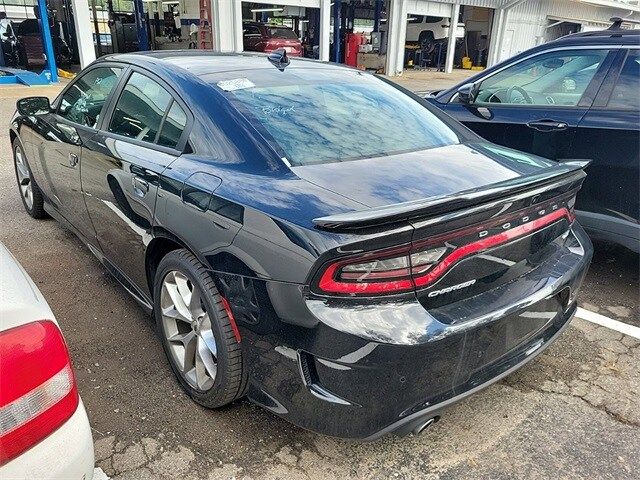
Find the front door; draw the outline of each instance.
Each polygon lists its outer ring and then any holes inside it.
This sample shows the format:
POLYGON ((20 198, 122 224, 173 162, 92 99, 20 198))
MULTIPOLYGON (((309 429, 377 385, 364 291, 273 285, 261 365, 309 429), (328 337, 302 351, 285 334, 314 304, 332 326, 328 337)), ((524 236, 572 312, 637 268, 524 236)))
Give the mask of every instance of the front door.
POLYGON ((614 55, 609 49, 588 49, 558 50, 545 52, 519 61, 500 70, 477 83, 477 92, 471 104, 458 103, 455 96, 445 107, 446 111, 484 138, 492 142, 552 159, 575 158, 571 149, 577 127, 589 108, 614 55))
POLYGON ((156 197, 160 176, 164 169, 178 157, 186 141, 183 137, 187 122, 186 109, 177 101, 169 90, 143 72, 134 70, 126 81, 117 101, 107 114, 108 118, 83 152, 82 180, 89 214, 95 226, 98 242, 104 255, 110 264, 115 267, 122 280, 145 298, 150 298, 146 276, 145 259, 146 248, 151 239, 156 197))
POLYGON ((87 239, 95 238, 95 233, 87 212, 81 186, 81 161, 83 145, 97 132, 96 127, 105 103, 118 81, 123 68, 105 66, 91 69, 84 73, 67 88, 56 104, 52 113, 38 117, 39 140, 35 146, 35 156, 38 160, 40 172, 45 184, 43 188, 47 195, 49 201, 59 212, 68 221, 87 239))

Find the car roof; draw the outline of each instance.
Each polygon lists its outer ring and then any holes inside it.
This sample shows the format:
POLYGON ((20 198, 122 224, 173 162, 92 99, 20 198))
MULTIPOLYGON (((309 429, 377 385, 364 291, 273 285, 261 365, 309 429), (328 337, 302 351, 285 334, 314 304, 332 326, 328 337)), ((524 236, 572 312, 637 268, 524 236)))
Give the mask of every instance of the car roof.
POLYGON ((580 32, 564 36, 550 42, 541 45, 537 48, 552 46, 569 45, 635 45, 640 44, 640 30, 636 29, 606 29, 597 31, 585 32, 580 32))
MULTIPOLYGON (((207 81, 206 77, 211 77, 221 73, 257 70, 273 70, 275 76, 279 73, 278 69, 269 61, 267 55, 259 53, 218 53, 208 50, 165 50, 167 51, 144 52, 121 54, 114 54, 103 57, 97 61, 114 61, 133 64, 154 71, 154 67, 163 66, 169 73, 178 69, 185 70, 207 81)), ((308 59, 290 57, 290 64, 286 69, 329 69, 339 71, 352 68, 336 64, 308 59)))

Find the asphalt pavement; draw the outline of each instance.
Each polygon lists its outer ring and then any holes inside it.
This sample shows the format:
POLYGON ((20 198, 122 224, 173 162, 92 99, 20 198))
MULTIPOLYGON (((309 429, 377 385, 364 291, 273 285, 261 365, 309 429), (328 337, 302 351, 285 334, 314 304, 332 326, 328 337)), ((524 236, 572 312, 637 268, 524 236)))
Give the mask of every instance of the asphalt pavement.
MULTIPOLYGON (((69 345, 80 389, 94 433, 97 466, 115 479, 225 479, 229 478, 280 479, 405 478, 438 479, 586 478, 619 479, 640 478, 640 340, 576 318, 568 329, 545 353, 513 375, 447 410, 438 423, 420 436, 400 438, 389 436, 372 443, 338 440, 304 431, 243 400, 217 411, 204 410, 183 394, 172 374, 155 333, 153 322, 75 236, 52 220, 36 221, 23 212, 15 180, 7 131, 16 98, 28 95, 55 94, 55 89, 0 88, 0 238, 22 264, 49 301, 69 345)), ((578 300, 583 308, 640 327, 638 255, 619 248, 598 244, 594 261, 578 300)))

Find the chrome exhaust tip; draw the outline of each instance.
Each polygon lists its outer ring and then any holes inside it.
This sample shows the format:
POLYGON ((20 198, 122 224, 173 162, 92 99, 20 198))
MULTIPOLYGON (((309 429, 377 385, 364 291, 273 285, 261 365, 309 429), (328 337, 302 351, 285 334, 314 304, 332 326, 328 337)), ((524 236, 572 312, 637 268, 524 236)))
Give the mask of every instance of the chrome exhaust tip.
POLYGON ((437 417, 432 417, 417 425, 412 431, 413 435, 418 435, 422 433, 428 428, 434 424, 439 420, 439 417, 435 416, 437 417))

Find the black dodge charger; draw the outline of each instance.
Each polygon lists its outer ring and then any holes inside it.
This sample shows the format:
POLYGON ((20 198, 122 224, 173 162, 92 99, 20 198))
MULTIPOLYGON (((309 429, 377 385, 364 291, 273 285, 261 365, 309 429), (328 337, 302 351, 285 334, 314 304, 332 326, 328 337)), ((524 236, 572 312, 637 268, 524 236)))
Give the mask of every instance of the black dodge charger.
POLYGON ((106 56, 80 73, 52 103, 40 96, 20 100, 10 131, 19 190, 28 213, 36 219, 51 215, 74 231, 122 285, 155 317, 160 340, 180 384, 196 402, 215 409, 243 396, 299 426, 333 436, 369 439, 388 433, 418 433, 439 418, 442 409, 512 372, 544 350, 566 326, 576 310, 576 296, 592 254, 591 244, 574 217, 574 201, 585 176, 583 161, 556 162, 488 143, 420 98, 374 76, 337 65, 288 58, 282 50, 269 55, 217 55, 206 52, 170 52, 106 56))

